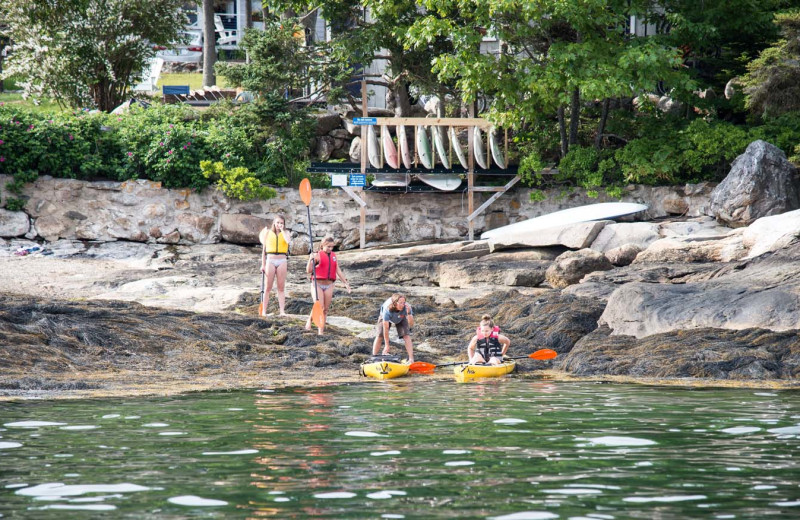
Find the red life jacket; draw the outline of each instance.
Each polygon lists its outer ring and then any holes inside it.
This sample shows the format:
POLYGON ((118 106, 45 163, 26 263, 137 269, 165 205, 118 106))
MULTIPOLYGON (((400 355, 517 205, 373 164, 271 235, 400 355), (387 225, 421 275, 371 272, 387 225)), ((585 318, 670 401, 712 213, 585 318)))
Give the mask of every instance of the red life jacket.
POLYGON ((328 279, 332 281, 336 281, 337 265, 336 254, 331 251, 330 256, 323 251, 319 251, 319 257, 320 261, 315 270, 315 275, 317 279, 328 279))

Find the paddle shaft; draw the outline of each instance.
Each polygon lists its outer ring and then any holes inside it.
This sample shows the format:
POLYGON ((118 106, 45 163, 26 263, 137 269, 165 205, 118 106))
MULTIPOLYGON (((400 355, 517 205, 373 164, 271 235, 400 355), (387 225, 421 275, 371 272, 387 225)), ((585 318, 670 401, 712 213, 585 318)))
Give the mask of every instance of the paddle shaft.
MULTIPOLYGON (((312 277, 314 285, 314 303, 318 300, 317 282, 315 274, 316 269, 315 268, 316 263, 314 262, 312 256, 312 277)), ((313 243, 311 221, 310 212, 310 208, 307 204, 307 211, 309 234, 310 247, 310 251, 313 255, 313 243)))

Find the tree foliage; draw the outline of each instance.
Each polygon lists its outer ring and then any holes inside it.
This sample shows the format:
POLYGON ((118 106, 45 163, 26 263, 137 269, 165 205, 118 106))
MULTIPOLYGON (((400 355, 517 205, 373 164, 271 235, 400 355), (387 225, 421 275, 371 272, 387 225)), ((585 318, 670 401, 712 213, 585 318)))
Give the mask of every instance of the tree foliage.
POLYGON ((775 23, 780 29, 782 38, 762 52, 759 57, 748 64, 748 72, 743 81, 746 87, 747 107, 758 116, 777 116, 787 112, 800 110, 800 9, 775 15, 775 23))
POLYGON ((51 97, 71 107, 90 107, 108 111, 120 104, 130 87, 140 79, 148 59, 155 55, 154 45, 172 46, 179 41, 179 32, 187 21, 181 9, 183 0, 52 0, 45 2, 38 0, 14 0, 0 4, 0 14, 9 26, 8 33, 13 42, 3 75, 7 77, 14 76, 29 95, 51 97))
POLYGON ((631 38, 626 31, 630 15, 646 11, 650 3, 624 0, 587 0, 571 2, 556 0, 492 0, 470 3, 453 0, 423 0, 428 15, 417 21, 408 32, 408 43, 411 47, 427 44, 436 38, 447 37, 453 42, 454 52, 437 55, 432 62, 434 70, 442 81, 454 81, 468 102, 483 92, 494 100, 490 116, 504 126, 520 127, 541 117, 558 114, 562 129, 562 155, 577 139, 581 101, 634 96, 640 92, 654 89, 659 81, 665 80, 678 89, 687 90, 693 85, 679 72, 680 54, 660 38, 631 38), (497 55, 478 52, 486 36, 497 39, 500 50, 497 55), (569 107, 571 130, 567 136, 563 115, 569 107))
POLYGON ((358 81, 364 77, 369 85, 387 87, 393 95, 389 102, 396 106, 396 114, 406 116, 410 113, 409 91, 414 90, 418 94, 442 93, 448 90, 448 85, 437 78, 430 66, 433 57, 452 48, 449 39, 444 35, 412 48, 406 45, 405 38, 407 30, 425 13, 417 0, 327 0, 311 3, 306 0, 276 0, 270 3, 274 12, 298 13, 297 23, 309 25, 308 21, 322 15, 330 27, 331 40, 327 42, 306 42, 307 46, 318 48, 327 55, 331 63, 335 63, 348 74, 341 74, 329 86, 329 100, 333 102, 348 98, 355 105, 353 93, 358 91, 358 81), (368 76, 365 71, 375 58, 385 63, 385 71, 380 77, 368 76))

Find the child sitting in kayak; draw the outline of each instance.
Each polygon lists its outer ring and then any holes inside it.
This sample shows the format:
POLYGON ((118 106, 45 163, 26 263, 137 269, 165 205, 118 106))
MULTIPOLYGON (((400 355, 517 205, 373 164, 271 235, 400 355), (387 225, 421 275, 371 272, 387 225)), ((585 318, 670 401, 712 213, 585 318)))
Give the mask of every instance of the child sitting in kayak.
POLYGON ((487 363, 497 365, 503 363, 502 358, 505 355, 510 344, 510 339, 499 333, 500 328, 495 325, 492 319, 489 315, 484 315, 476 331, 468 346, 468 352, 469 362, 473 364, 482 364, 487 363))

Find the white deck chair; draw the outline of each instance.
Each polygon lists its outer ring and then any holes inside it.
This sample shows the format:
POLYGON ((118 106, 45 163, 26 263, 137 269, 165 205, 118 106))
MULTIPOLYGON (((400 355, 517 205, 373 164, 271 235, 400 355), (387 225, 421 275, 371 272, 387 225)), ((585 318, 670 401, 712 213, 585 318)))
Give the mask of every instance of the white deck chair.
POLYGON ((131 90, 145 92, 152 92, 156 90, 157 84, 160 77, 161 70, 163 66, 164 60, 161 58, 156 57, 151 59, 149 62, 149 67, 145 69, 141 83, 133 87, 131 90))
POLYGON ((218 35, 217 45, 237 45, 239 38, 236 30, 227 30, 224 26, 220 15, 214 14, 215 25, 215 29, 218 35))

